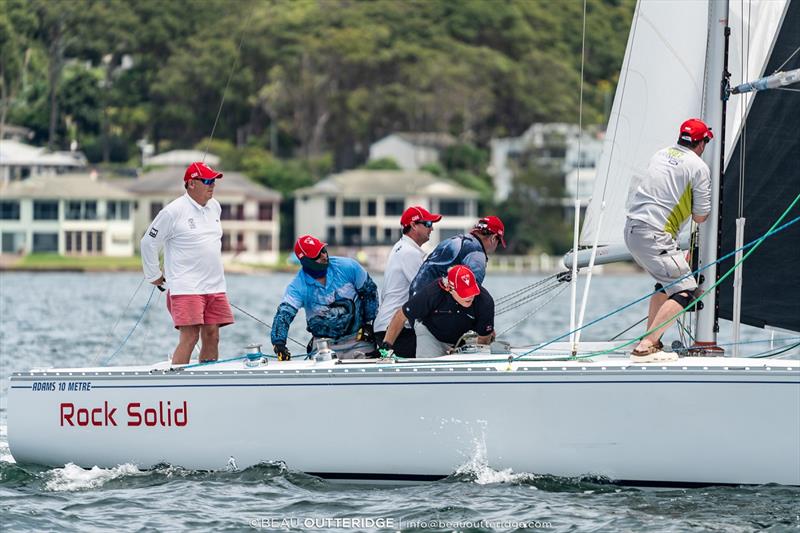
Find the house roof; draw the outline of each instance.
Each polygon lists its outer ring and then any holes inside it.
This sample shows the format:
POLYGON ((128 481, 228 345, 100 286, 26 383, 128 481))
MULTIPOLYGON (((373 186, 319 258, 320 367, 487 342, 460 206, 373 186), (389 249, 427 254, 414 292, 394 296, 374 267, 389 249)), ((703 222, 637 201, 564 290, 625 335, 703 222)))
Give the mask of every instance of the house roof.
POLYGON ((0 166, 39 166, 62 167, 85 167, 87 164, 85 157, 81 152, 65 152, 61 151, 53 152, 48 152, 46 148, 29 145, 15 140, 6 139, 0 141, 0 166))
POLYGON ((202 161, 213 167, 220 164, 220 160, 219 156, 199 150, 171 150, 147 158, 144 162, 146 166, 170 166, 185 167, 194 162, 202 161))
POLYGON ((479 198, 479 193, 446 179, 439 178, 430 173, 422 171, 392 170, 374 170, 358 169, 332 175, 312 186, 295 190, 295 196, 306 195, 312 196, 321 195, 351 196, 358 197, 368 195, 399 196, 424 196, 442 198, 479 198))
POLYGON ((447 133, 437 132, 399 132, 393 134, 410 143, 415 145, 435 148, 440 149, 454 145, 458 142, 456 138, 447 133))
POLYGON ((106 180, 97 178, 95 174, 83 174, 39 175, 20 181, 13 181, 0 185, 0 192, 4 198, 20 199, 24 198, 93 199, 133 199, 133 195, 124 188, 119 181, 106 180))
MULTIPOLYGON (((146 195, 165 195, 178 196, 185 192, 183 178, 184 169, 180 167, 165 167, 152 170, 135 179, 126 180, 126 189, 137 196, 146 195)), ((237 196, 262 200, 281 200, 281 194, 274 190, 254 182, 242 173, 223 171, 224 176, 215 192, 215 197, 222 198, 237 196)))

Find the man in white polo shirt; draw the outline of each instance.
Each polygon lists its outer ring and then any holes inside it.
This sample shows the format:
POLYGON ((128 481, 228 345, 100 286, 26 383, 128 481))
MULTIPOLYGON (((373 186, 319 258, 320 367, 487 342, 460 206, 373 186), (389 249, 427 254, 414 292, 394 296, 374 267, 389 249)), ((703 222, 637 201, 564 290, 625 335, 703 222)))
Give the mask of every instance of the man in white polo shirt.
POLYGON ((188 165, 184 175, 185 194, 170 203, 160 211, 143 236, 140 247, 145 280, 160 287, 167 282, 167 307, 180 334, 179 342, 172 356, 172 364, 188 364, 195 345, 201 340, 200 362, 218 360, 219 328, 234 322, 227 296, 221 253, 222 230, 220 220, 221 206, 213 196, 216 181, 224 175, 199 161, 188 165), (164 248, 164 273, 159 267, 159 251, 164 248))
MULTIPOLYGON (((383 287, 380 297, 380 305, 374 325, 377 344, 380 346, 390 322, 394 315, 408 300, 410 285, 423 261, 425 253, 420 246, 429 241, 433 228, 433 223, 440 221, 442 217, 438 214, 433 214, 419 206, 412 206, 405 210, 400 220, 403 236, 394 246, 389 256, 385 271, 383 287)), ((407 322, 391 348, 398 356, 405 357, 415 357, 416 347, 416 335, 407 322)))

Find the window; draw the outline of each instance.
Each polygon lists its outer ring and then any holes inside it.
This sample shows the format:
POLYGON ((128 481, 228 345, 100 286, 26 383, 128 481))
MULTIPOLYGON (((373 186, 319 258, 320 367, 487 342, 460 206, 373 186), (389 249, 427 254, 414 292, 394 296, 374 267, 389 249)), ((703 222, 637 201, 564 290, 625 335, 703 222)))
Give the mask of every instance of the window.
POLYGON ((367 205, 367 216, 376 216, 377 212, 376 207, 377 203, 376 200, 368 200, 367 205))
POLYGON ((67 231, 65 234, 65 254, 76 254, 99 255, 103 252, 103 245, 104 233, 99 231, 90 231, 86 232, 76 231, 67 231))
POLYGON ((343 203, 343 216, 360 216, 360 200, 345 200, 343 203))
POLYGON ((444 216, 466 216, 467 212, 467 202, 462 200, 439 200, 439 213, 444 216))
POLYGON ((130 202, 126 201, 107 201, 106 220, 130 220, 130 202))
POLYGON ((385 199, 385 205, 384 214, 387 216, 401 216, 405 208, 405 203, 403 199, 385 199))
POLYGON ((65 217, 68 220, 95 220, 97 217, 97 202, 92 200, 73 200, 67 202, 65 217))
POLYGON ((259 251, 272 251, 272 234, 268 233, 259 233, 257 239, 257 245, 259 251))
POLYGON ((384 231, 384 242, 387 243, 394 241, 393 236, 393 230, 389 228, 385 228, 384 231))
POLYGON ((462 232, 456 229, 439 229, 439 236, 440 242, 455 236, 461 234, 462 232))
MULTIPOLYGON (((44 200, 36 200, 33 202, 34 220, 58 220, 59 214, 59 205, 58 201, 44 200)), ((51 235, 49 234, 38 234, 41 235, 51 235)))
POLYGON ((232 251, 231 240, 231 235, 227 232, 223 232, 221 240, 221 252, 228 252, 232 251))
POLYGON ((361 226, 343 226, 343 241, 344 245, 361 245, 361 226))
POLYGON ((221 204, 221 220, 244 220, 244 204, 221 204))
POLYGON ((260 202, 258 205, 258 220, 265 221, 269 221, 273 220, 273 202, 260 202))
POLYGON ((2 232, 2 253, 19 253, 23 251, 24 247, 25 233, 7 232, 2 232))
POLYGON ((20 205, 19 201, 9 200, 0 201, 0 219, 5 220, 20 220, 20 205))
POLYGON ((239 232, 237 233, 236 244, 236 252, 239 253, 245 251, 246 251, 246 247, 244 243, 244 237, 245 237, 243 232, 239 232))
POLYGON ((336 232, 336 228, 331 226, 329 226, 326 233, 327 237, 326 240, 329 245, 333 245, 337 243, 336 232))
POLYGON ((157 215, 163 208, 163 203, 161 202, 151 202, 150 207, 150 220, 154 220, 157 215))
POLYGON ((368 242, 372 244, 376 243, 377 241, 377 227, 375 226, 369 226, 368 231, 368 242))
POLYGON ((335 217, 336 215, 336 199, 334 198, 329 198, 327 202, 327 216, 330 217, 335 217))
POLYGON ((58 252, 58 233, 33 233, 33 243, 32 252, 58 252))

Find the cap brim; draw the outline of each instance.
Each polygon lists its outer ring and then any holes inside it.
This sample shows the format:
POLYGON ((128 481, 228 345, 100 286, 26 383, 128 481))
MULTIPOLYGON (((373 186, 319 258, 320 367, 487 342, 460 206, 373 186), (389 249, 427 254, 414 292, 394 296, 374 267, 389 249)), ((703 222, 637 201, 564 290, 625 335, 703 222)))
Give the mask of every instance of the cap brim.
POLYGON ((438 214, 431 214, 429 218, 424 218, 424 220, 431 222, 438 222, 442 219, 442 215, 438 214))
POLYGON ((475 296, 481 293, 480 288, 477 284, 469 286, 461 287, 460 289, 456 289, 456 293, 462 298, 467 298, 475 296))

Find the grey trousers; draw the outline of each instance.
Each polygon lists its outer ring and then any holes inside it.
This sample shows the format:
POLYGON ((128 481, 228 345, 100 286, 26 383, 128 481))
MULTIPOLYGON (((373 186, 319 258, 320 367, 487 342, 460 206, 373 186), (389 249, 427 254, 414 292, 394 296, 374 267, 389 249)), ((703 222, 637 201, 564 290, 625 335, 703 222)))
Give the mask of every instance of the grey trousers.
POLYGON ((416 353, 416 358, 426 358, 445 356, 453 346, 449 344, 440 341, 434 337, 427 327, 418 321, 415 321, 414 328, 417 340, 416 353))

